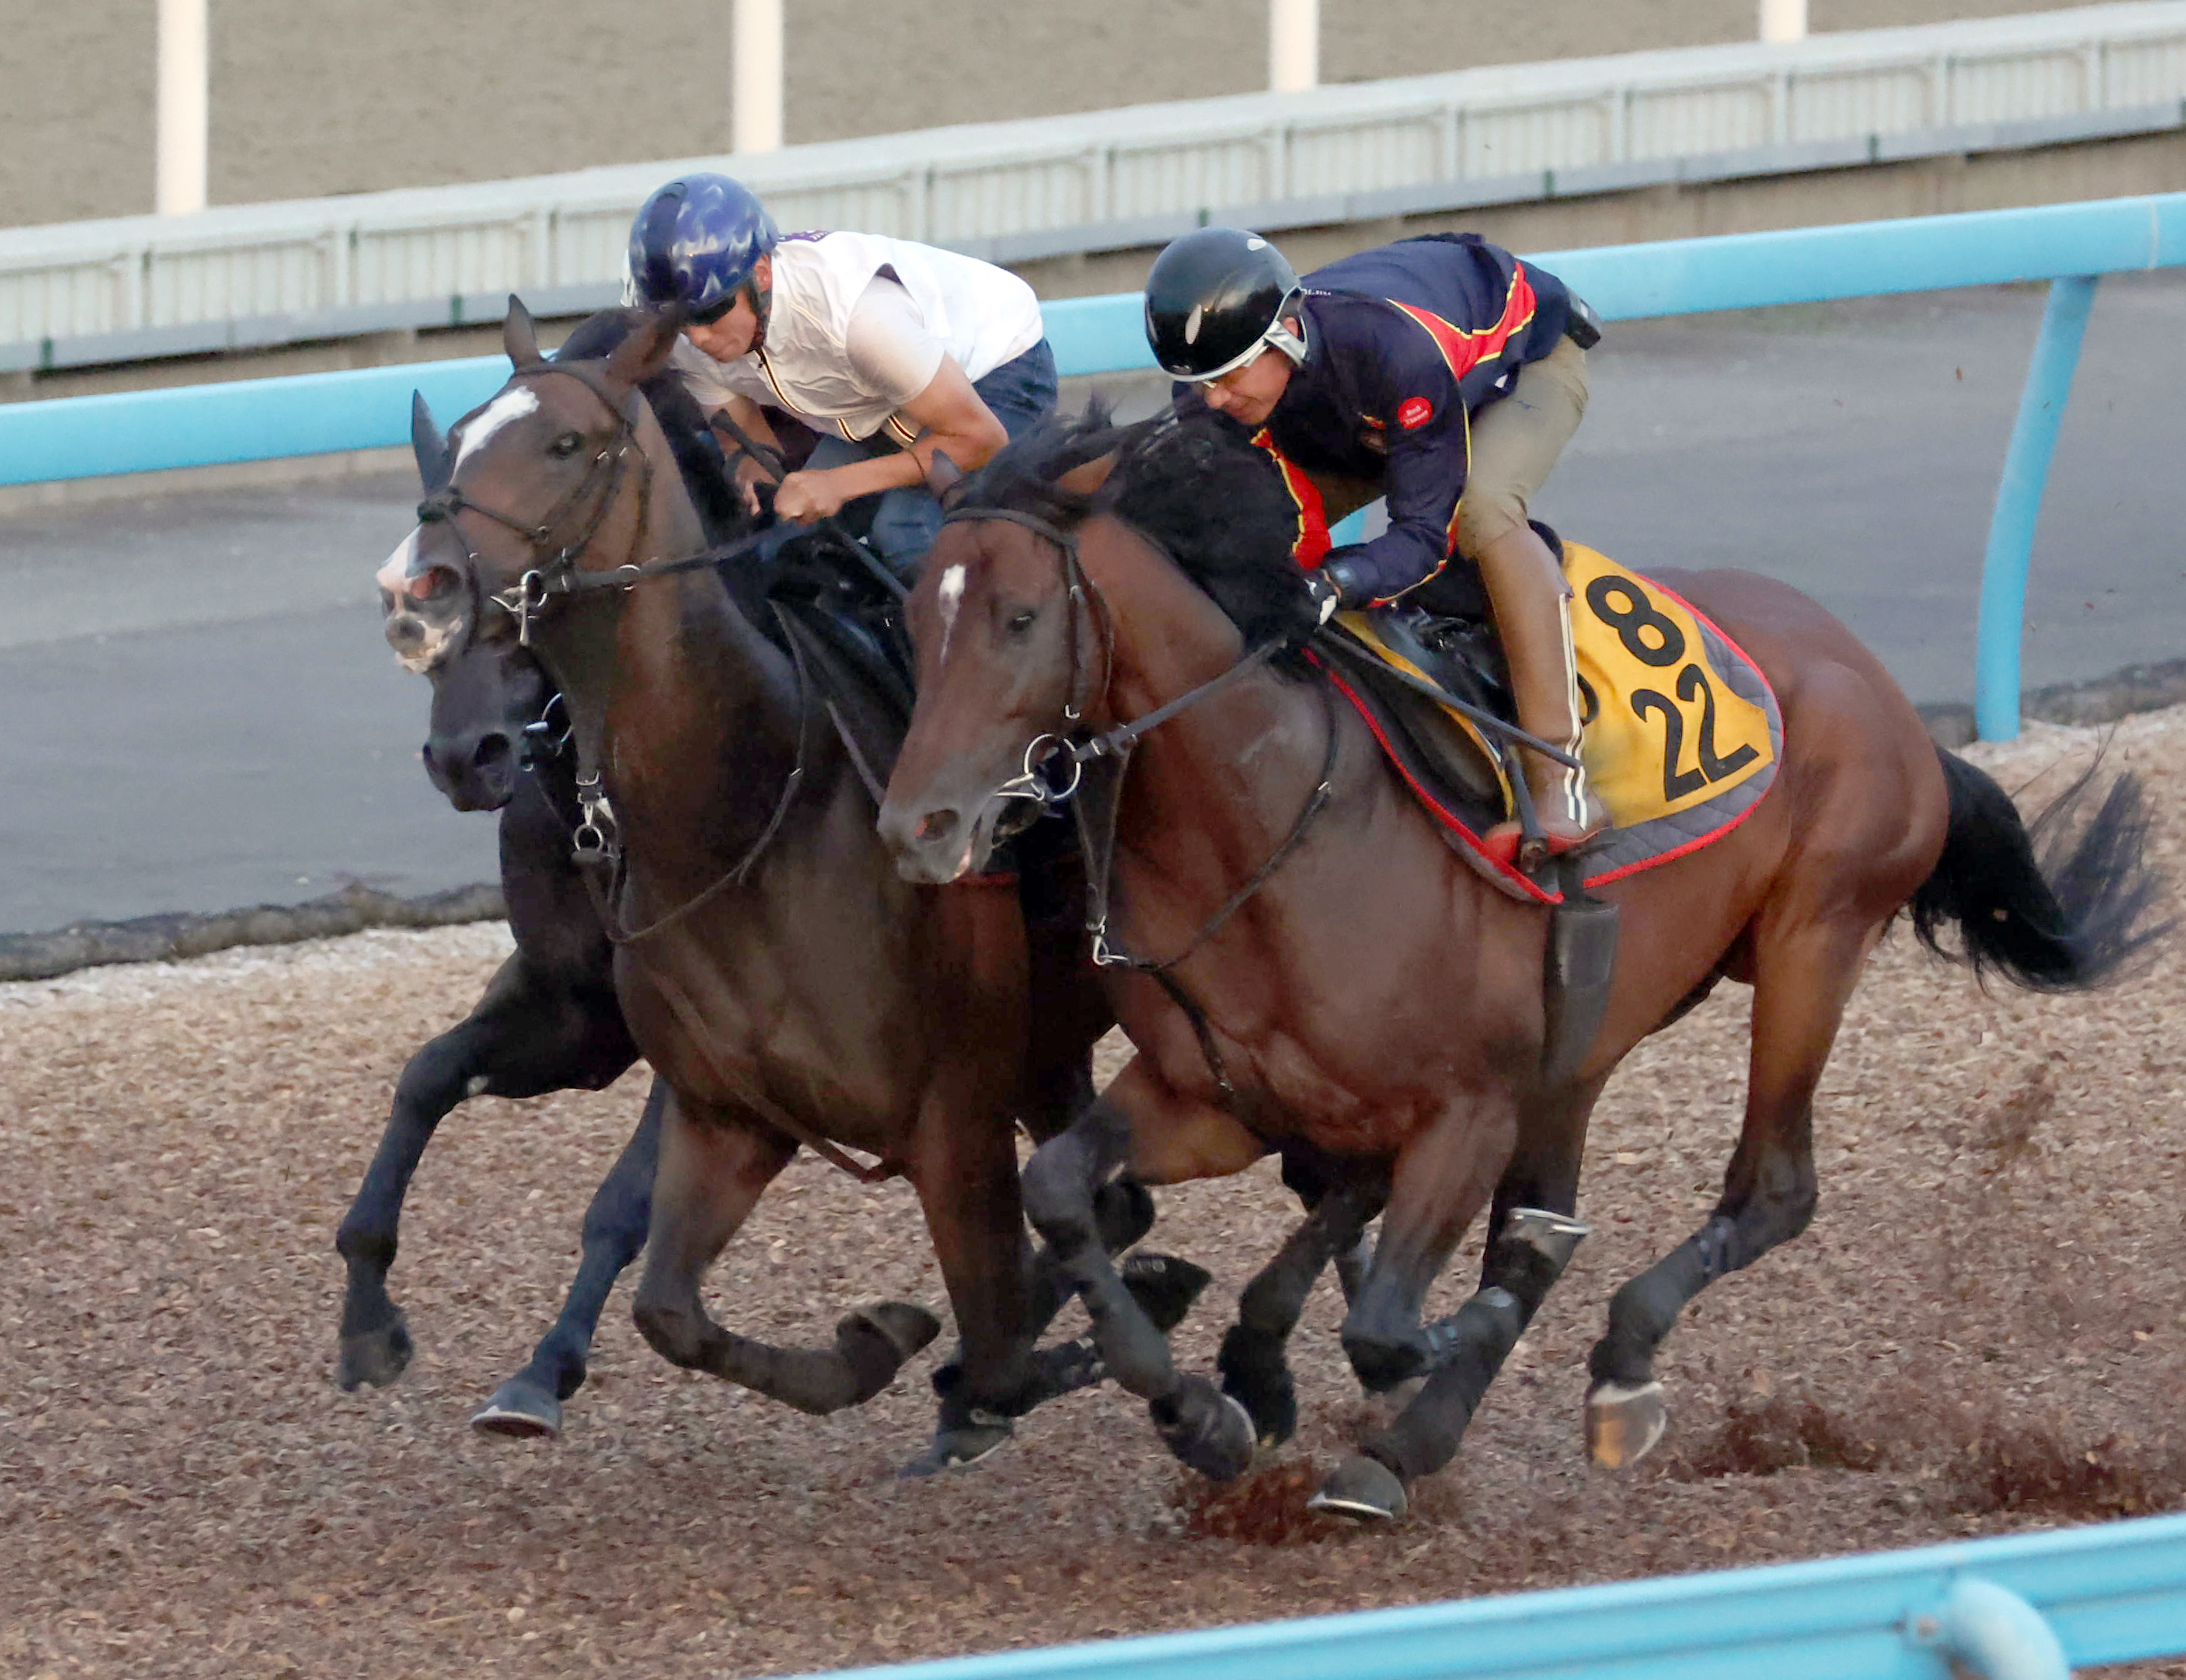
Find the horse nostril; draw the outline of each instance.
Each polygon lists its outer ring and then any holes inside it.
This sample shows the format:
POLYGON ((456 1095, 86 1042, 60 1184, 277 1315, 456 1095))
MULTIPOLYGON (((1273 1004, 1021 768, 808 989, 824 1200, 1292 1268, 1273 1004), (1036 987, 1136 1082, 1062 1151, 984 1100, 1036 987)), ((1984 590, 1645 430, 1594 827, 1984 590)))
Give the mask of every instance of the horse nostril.
POLYGON ((960 819, 956 812, 946 809, 928 812, 919 821, 915 831, 914 839, 922 843, 937 843, 949 837, 959 826, 960 819))
POLYGON ((420 754, 421 761, 429 772, 435 772, 439 768, 432 744, 429 741, 421 747, 420 754))
POLYGON ((482 770, 494 768, 507 761, 512 753, 512 744, 507 734, 495 733, 483 737, 473 754, 474 767, 482 770))

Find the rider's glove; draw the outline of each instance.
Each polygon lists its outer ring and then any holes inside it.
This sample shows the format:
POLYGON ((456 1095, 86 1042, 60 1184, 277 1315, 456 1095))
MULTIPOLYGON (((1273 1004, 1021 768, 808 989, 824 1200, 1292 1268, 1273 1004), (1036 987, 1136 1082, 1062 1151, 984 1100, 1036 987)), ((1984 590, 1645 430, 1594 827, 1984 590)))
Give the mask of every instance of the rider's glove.
POLYGON ((1307 592, 1316 625, 1326 624, 1337 611, 1369 604, 1374 594, 1355 550, 1337 550, 1326 557, 1320 566, 1306 576, 1307 592))

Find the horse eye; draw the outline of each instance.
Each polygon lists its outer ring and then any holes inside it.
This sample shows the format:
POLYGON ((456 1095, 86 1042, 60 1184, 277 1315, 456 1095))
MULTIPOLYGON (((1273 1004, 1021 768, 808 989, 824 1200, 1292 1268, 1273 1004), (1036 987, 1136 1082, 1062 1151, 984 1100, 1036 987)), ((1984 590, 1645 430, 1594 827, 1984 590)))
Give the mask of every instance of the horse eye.
POLYGON ((550 446, 550 453, 557 458, 566 458, 575 454, 582 447, 584 440, 580 434, 571 432, 562 434, 555 439, 550 446))
POLYGON ((1034 610, 1024 610, 1014 615, 1007 620, 1006 629, 1010 635, 1021 635, 1029 629, 1035 620, 1037 614, 1034 610))

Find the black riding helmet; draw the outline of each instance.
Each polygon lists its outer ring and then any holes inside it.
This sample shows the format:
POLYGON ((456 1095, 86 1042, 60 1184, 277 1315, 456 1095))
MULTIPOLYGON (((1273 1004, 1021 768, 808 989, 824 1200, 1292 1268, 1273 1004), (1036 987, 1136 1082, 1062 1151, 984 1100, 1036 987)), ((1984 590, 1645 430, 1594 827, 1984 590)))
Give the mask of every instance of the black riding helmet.
POLYGON ((1145 323, 1149 343, 1158 364, 1174 378, 1204 384, 1247 361, 1265 344, 1272 344, 1296 361, 1303 361, 1306 346, 1282 324, 1282 315, 1299 292, 1298 277, 1287 260, 1265 238, 1244 230, 1208 227, 1173 241, 1154 261, 1145 289, 1145 323))

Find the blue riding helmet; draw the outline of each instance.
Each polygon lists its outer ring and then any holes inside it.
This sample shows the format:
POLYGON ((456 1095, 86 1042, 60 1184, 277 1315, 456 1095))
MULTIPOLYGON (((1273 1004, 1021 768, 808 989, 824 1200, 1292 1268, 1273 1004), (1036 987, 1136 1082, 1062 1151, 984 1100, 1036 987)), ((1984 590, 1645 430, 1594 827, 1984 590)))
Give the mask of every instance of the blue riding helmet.
POLYGON ((652 305, 680 303, 701 323, 715 320, 731 308, 739 292, 749 283, 757 260, 772 251, 780 236, 775 222, 754 194, 741 183, 722 174, 697 173, 670 182, 650 195, 632 224, 629 250, 630 275, 636 300, 652 305))

